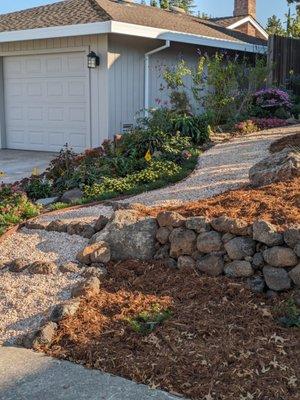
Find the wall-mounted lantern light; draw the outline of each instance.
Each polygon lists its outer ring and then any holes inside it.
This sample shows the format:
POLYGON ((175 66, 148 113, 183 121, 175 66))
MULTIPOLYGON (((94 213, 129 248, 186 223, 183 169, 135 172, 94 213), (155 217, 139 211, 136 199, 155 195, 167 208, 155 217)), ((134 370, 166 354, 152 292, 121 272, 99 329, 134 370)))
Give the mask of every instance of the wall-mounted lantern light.
POLYGON ((88 68, 94 69, 95 68, 100 65, 100 60, 99 56, 96 55, 95 52, 91 51, 88 55, 87 57, 88 59, 88 68))

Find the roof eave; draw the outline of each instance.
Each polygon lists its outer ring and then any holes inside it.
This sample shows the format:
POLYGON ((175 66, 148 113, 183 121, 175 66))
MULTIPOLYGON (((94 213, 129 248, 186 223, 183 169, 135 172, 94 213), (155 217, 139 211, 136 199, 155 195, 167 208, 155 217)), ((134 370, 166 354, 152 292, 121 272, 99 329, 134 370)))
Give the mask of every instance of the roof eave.
POLYGON ((206 36, 174 31, 115 21, 108 21, 104 22, 100 22, 85 24, 62 26, 14 31, 0 32, 0 42, 11 42, 32 40, 45 39, 74 36, 81 36, 95 34, 116 33, 125 35, 179 42, 189 44, 201 45, 210 47, 221 48, 229 50, 244 51, 252 53, 266 53, 267 49, 267 45, 258 45, 245 42, 216 38, 206 36))

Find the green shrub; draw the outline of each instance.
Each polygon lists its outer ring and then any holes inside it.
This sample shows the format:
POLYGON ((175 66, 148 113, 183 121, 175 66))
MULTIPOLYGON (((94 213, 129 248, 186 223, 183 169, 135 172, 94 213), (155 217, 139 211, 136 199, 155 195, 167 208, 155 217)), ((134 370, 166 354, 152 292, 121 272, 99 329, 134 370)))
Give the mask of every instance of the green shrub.
POLYGON ((297 305, 293 298, 291 298, 286 301, 280 309, 279 311, 281 315, 278 320, 279 324, 283 326, 288 328, 292 327, 296 327, 300 328, 300 309, 297 305))
POLYGON ((127 318, 126 320, 134 331, 142 335, 147 335, 154 331, 156 327, 160 325, 172 316, 172 312, 168 309, 162 309, 157 305, 153 305, 150 311, 144 311, 140 313, 136 316, 132 318, 127 318))
POLYGON ((29 198, 35 200, 45 198, 50 196, 52 192, 52 186, 50 182, 46 179, 42 177, 31 177, 28 182, 27 184, 26 182, 24 189, 26 193, 29 198))
POLYGON ((108 193, 114 194, 117 193, 125 193, 129 192, 139 185, 154 182, 159 180, 159 179, 171 177, 177 174, 181 171, 181 167, 178 165, 170 161, 162 161, 154 160, 150 162, 148 167, 143 170, 133 174, 127 176, 123 178, 114 178, 104 177, 101 183, 90 186, 85 186, 84 190, 85 196, 89 199, 96 199, 108 193))
POLYGON ((0 188, 0 235, 8 228, 13 225, 21 222, 24 220, 34 217, 39 214, 40 207, 30 202, 27 197, 26 194, 13 188, 11 185, 2 185, 0 188))
POLYGON ((210 128, 208 118, 206 114, 198 116, 191 116, 186 114, 178 115, 174 116, 173 121, 174 126, 174 130, 179 131, 182 135, 190 137, 192 142, 197 145, 200 145, 204 143, 209 140, 209 136, 210 128))

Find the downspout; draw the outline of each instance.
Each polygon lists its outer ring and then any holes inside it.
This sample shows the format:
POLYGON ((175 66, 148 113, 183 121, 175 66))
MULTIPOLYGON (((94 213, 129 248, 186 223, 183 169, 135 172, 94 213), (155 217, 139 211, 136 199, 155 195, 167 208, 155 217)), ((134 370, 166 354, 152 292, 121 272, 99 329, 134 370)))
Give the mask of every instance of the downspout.
POLYGON ((164 45, 160 47, 150 51, 145 54, 145 60, 144 67, 145 65, 145 70, 144 75, 145 73, 145 80, 144 78, 145 83, 144 94, 144 104, 145 116, 148 116, 149 104, 149 57, 152 55, 170 47, 170 40, 166 40, 164 45))

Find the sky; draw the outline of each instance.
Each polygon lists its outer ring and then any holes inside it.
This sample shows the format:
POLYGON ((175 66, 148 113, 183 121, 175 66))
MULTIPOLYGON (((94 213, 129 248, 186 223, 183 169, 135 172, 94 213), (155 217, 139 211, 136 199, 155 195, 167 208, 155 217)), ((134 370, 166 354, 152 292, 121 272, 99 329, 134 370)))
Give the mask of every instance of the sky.
MULTIPOLYGON (((268 17, 274 14, 284 20, 284 16, 287 11, 287 5, 286 0, 257 0, 257 20, 263 25, 265 25, 268 17)), ((195 0, 195 4, 197 5, 197 10, 204 12, 214 17, 225 16, 232 15, 234 0, 195 0)), ((13 11, 32 7, 44 4, 54 3, 58 0, 0 0, 0 14, 13 11)))

